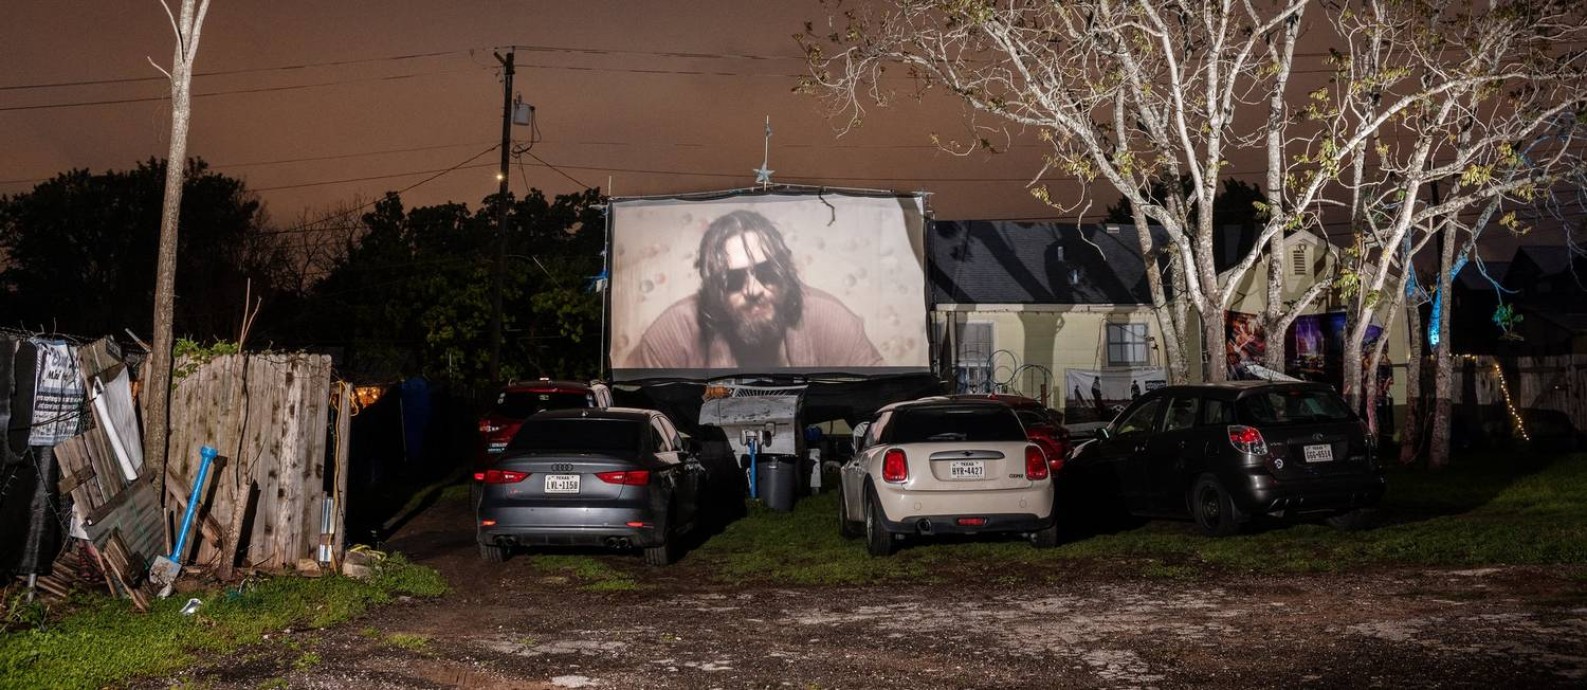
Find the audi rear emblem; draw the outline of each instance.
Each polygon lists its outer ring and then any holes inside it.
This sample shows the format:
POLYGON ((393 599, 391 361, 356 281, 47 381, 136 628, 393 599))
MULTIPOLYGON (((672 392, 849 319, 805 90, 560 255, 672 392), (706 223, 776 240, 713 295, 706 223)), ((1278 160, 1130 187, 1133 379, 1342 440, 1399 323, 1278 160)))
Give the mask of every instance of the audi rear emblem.
POLYGON ((552 472, 564 473, 573 471, 573 465, 565 463, 558 464, 552 464, 552 472))

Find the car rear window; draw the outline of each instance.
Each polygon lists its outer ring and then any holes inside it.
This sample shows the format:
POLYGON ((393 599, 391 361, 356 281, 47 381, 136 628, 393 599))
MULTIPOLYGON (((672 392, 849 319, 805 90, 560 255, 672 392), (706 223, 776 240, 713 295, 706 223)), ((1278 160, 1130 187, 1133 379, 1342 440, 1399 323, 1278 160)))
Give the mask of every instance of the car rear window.
POLYGON ((1345 402, 1332 390, 1312 389, 1288 389, 1261 393, 1242 397, 1237 403, 1242 421, 1249 424, 1260 425, 1346 421, 1354 419, 1345 402))
POLYGON ((972 407, 932 407, 899 410, 890 426, 890 443, 910 443, 928 441, 1021 441, 1026 439, 1026 433, 1012 410, 1002 406, 979 405, 972 407))
POLYGON ((1031 409, 1017 409, 1015 412, 1019 420, 1028 428, 1032 426, 1054 426, 1053 421, 1042 411, 1031 409))
POLYGON ((555 451, 632 452, 639 450, 641 434, 649 428, 648 424, 632 420, 591 418, 539 419, 531 418, 524 423, 507 447, 507 451, 555 451))
POLYGON ((590 395, 582 392, 520 392, 508 391, 500 394, 491 414, 496 416, 512 418, 525 418, 541 411, 548 410, 592 407, 590 395))

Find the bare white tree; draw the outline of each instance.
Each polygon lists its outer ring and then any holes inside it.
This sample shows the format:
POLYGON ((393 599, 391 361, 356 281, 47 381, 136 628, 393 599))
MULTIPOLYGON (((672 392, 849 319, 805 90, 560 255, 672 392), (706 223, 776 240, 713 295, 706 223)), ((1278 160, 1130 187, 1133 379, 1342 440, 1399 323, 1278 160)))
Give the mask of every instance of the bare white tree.
POLYGON ((1565 189, 1561 184, 1582 172, 1587 120, 1587 55, 1581 51, 1587 34, 1587 7, 1573 0, 1515 0, 1504 2, 1366 0, 1339 4, 1326 13, 1339 44, 1333 56, 1334 78, 1318 107, 1328 140, 1349 141, 1356 148, 1339 178, 1341 191, 1336 200, 1348 205, 1355 260, 1341 283, 1352 311, 1344 359, 1344 393, 1352 402, 1363 401, 1375 430, 1376 384, 1385 338, 1363 353, 1366 334, 1375 325, 1388 329, 1402 308, 1414 271, 1412 260, 1436 237, 1442 239, 1438 288, 1442 294, 1443 340, 1434 346, 1438 371, 1435 385, 1432 466, 1447 462, 1451 352, 1447 333, 1451 262, 1459 264, 1472 255, 1486 230, 1525 232, 1522 215, 1565 189))
MULTIPOLYGON (((802 40, 813 71, 802 86, 827 98, 843 130, 861 124, 868 108, 894 98, 887 71, 898 66, 921 90, 944 89, 968 105, 969 125, 981 137, 989 121, 1033 135, 1050 145, 1044 168, 1034 174, 1033 195, 1056 204, 1041 179, 1055 173, 1074 177, 1085 199, 1101 188, 1123 195, 1143 219, 1166 229, 1188 302, 1199 317, 1206 380, 1225 379, 1225 314, 1243 278, 1281 236, 1305 228, 1327 237, 1325 218, 1348 217, 1359 237, 1355 265, 1338 282, 1356 298, 1346 391, 1360 399, 1360 345, 1367 325, 1395 301, 1386 298, 1404 276, 1403 244, 1426 220, 1498 198, 1537 194, 1551 178, 1542 157, 1519 155, 1517 140, 1475 132, 1461 143, 1459 164, 1423 153, 1418 160, 1439 161, 1438 176, 1411 176, 1392 154, 1415 155, 1416 147, 1400 137, 1424 133, 1419 122, 1461 93, 1483 100, 1471 113, 1507 119, 1511 136, 1547 130, 1579 106, 1579 54, 1566 52, 1580 29, 1581 9, 1569 0, 1400 0, 1323 2, 1308 0, 882 0, 857 6, 837 2, 826 26, 807 25, 802 40), (1214 269, 1213 201, 1232 159, 1261 161, 1267 201, 1255 245, 1221 276, 1214 269), (1427 181, 1452 175, 1465 182, 1459 197, 1434 206, 1414 202, 1427 181), (1303 40, 1338 47, 1307 55, 1327 59, 1326 75, 1303 74, 1294 67, 1303 40), (1515 88, 1535 94, 1506 111, 1498 107, 1515 88), (1167 181, 1165 199, 1150 196, 1151 183, 1167 181), (1457 40, 1436 40, 1440 31, 1453 31, 1457 40), (1486 169, 1502 159, 1514 165, 1486 169), (1499 56, 1531 58, 1520 63, 1499 56)), ((1269 327, 1274 337, 1329 286, 1313 286, 1299 301, 1276 308, 1278 284, 1271 280, 1269 327)), ((1165 332, 1188 338, 1164 309, 1159 311, 1165 332)), ((1282 269, 1269 256, 1268 271, 1282 269)))
POLYGON ((171 133, 166 165, 166 176, 156 277, 152 352, 148 360, 144 391, 145 457, 162 482, 167 458, 173 336, 174 289, 180 208, 187 168, 186 161, 187 140, 191 113, 191 89, 192 66, 197 54, 202 26, 210 0, 182 0, 179 14, 173 13, 170 4, 160 1, 170 20, 176 40, 171 69, 167 71, 155 64, 169 79, 171 86, 171 133))

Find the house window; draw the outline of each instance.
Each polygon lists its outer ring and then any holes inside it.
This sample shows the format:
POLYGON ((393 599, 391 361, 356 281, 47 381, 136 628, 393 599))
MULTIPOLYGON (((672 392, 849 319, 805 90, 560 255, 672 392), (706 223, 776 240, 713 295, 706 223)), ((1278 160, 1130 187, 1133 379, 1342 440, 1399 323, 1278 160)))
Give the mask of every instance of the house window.
POLYGON ((991 392, 991 361, 994 350, 993 343, 992 324, 988 322, 971 322, 956 325, 957 343, 955 374, 957 393, 991 392))
POLYGON ((1297 247, 1292 250, 1292 274, 1295 276, 1305 276, 1307 272, 1306 252, 1304 247, 1297 247))
POLYGON ((1146 324, 1107 324, 1106 329, 1108 366, 1126 366, 1143 365, 1148 363, 1148 343, 1147 338, 1148 328, 1146 324))

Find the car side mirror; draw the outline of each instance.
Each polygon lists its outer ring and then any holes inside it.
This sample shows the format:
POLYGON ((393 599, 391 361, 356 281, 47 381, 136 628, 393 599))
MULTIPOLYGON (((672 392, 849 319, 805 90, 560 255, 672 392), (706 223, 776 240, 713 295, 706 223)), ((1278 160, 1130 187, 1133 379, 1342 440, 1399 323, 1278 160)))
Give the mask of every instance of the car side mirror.
POLYGON ((1106 440, 1112 437, 1112 433, 1107 426, 1096 428, 1095 437, 1100 440, 1106 440))
POLYGON ((863 442, 871 424, 870 422, 862 422, 853 429, 852 435, 852 446, 854 451, 857 452, 863 448, 863 442))

